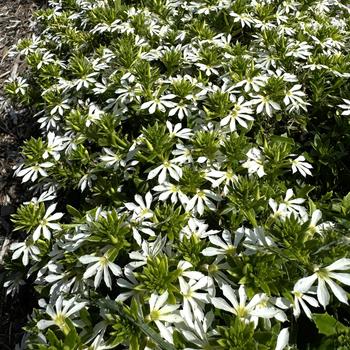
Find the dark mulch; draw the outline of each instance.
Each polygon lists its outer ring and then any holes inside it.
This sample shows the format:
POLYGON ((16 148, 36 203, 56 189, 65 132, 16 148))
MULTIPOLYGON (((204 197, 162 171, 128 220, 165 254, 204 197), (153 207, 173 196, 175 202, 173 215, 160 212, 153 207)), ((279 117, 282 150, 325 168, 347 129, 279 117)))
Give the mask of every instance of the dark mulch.
POLYGON ((20 294, 14 297, 4 295, 5 291, 1 288, 3 277, 3 258, 7 254, 10 243, 16 238, 11 232, 12 228, 10 216, 28 195, 25 188, 21 184, 19 180, 13 177, 13 167, 20 159, 20 148, 24 140, 31 136, 33 123, 30 112, 26 109, 17 108, 10 106, 5 97, 2 89, 5 80, 22 72, 26 69, 25 63, 16 58, 11 58, 8 54, 12 45, 22 38, 30 36, 32 31, 31 18, 33 12, 46 2, 33 0, 0 0, 0 350, 15 350, 15 344, 20 341, 22 333, 21 327, 25 324, 27 314, 31 312, 31 293, 29 287, 24 287, 20 294))

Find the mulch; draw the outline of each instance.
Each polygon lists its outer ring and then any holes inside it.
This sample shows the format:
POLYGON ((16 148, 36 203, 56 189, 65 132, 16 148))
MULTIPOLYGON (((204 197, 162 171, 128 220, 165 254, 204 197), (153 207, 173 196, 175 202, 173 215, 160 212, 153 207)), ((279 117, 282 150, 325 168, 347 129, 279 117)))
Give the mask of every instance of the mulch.
POLYGON ((5 80, 12 76, 20 74, 26 69, 26 65, 19 58, 9 57, 9 50, 19 39, 31 36, 32 30, 31 18, 34 11, 46 3, 42 0, 0 0, 0 350, 15 350, 15 344, 19 342, 23 333, 22 328, 26 321, 27 315, 31 311, 30 298, 30 290, 26 287, 15 297, 7 296, 1 287, 3 280, 3 258, 7 254, 10 243, 16 238, 12 233, 12 228, 10 216, 29 194, 26 188, 13 175, 13 166, 21 160, 20 150, 24 140, 31 136, 33 123, 29 109, 11 106, 6 99, 3 89, 5 80))

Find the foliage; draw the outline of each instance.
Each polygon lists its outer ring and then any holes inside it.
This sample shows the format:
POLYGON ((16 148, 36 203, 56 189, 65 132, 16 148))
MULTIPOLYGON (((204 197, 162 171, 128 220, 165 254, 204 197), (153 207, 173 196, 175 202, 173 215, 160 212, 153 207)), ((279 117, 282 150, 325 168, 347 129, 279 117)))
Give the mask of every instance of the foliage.
POLYGON ((349 233, 350 225, 350 122, 349 1, 310 0, 306 1, 185 0, 49 0, 49 7, 36 12, 35 23, 39 35, 20 41, 11 53, 25 59, 29 69, 22 75, 8 80, 5 90, 14 103, 30 106, 41 136, 26 141, 22 148, 23 162, 16 167, 16 175, 29 184, 34 199, 23 204, 13 216, 18 242, 11 245, 12 255, 7 262, 7 293, 16 293, 23 283, 35 283, 39 305, 29 317, 23 344, 26 349, 222 349, 282 349, 293 348, 346 349, 349 343, 348 287, 350 283, 349 233), (298 332, 308 318, 319 336, 307 344, 300 344, 298 332))

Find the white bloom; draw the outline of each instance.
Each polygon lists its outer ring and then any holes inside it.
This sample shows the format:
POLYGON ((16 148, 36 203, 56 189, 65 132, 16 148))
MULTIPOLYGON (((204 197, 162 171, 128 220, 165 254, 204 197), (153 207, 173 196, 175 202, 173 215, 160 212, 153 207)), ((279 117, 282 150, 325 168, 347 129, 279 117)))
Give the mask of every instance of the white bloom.
POLYGON ((29 257, 35 261, 39 261, 38 254, 39 256, 40 252, 39 248, 29 241, 27 240, 23 242, 13 243, 11 244, 10 249, 14 251, 12 255, 12 260, 18 259, 23 253, 22 261, 23 265, 27 266, 29 262, 29 257))
POLYGON ((248 169, 248 173, 251 174, 257 173, 258 177, 262 177, 266 174, 264 170, 264 166, 265 158, 260 149, 256 148, 251 148, 247 153, 248 160, 244 163, 242 165, 243 167, 248 169))
POLYGON ((47 136, 47 145, 45 149, 45 151, 43 155, 43 159, 47 159, 51 154, 57 162, 60 158, 60 151, 64 150, 69 140, 70 139, 66 137, 56 136, 54 132, 49 132, 47 136))
POLYGON ((189 200, 186 206, 186 211, 187 211, 195 210, 200 215, 201 215, 205 212, 204 211, 206 205, 210 210, 216 210, 216 206, 215 205, 211 199, 218 201, 222 200, 221 199, 220 197, 213 192, 209 190, 203 190, 197 189, 197 191, 195 195, 189 200))
POLYGON ((252 100, 248 102, 248 105, 257 105, 256 112, 257 114, 261 114, 262 112, 266 113, 269 117, 272 117, 273 113, 281 109, 280 105, 276 102, 271 100, 269 96, 259 95, 254 95, 252 100))
POLYGON ((203 267, 208 273, 209 284, 208 289, 211 296, 215 296, 216 292, 216 286, 214 280, 220 288, 225 284, 232 285, 236 284, 232 282, 232 278, 228 275, 225 272, 229 269, 230 265, 226 262, 221 262, 225 259, 225 255, 218 255, 212 263, 208 264, 204 264, 203 267))
POLYGON ((57 204, 53 204, 48 207, 48 208, 44 216, 40 221, 39 225, 38 226, 35 230, 33 234, 33 241, 37 241, 42 233, 47 240, 50 240, 51 236, 51 232, 50 229, 56 230, 60 230, 60 225, 57 223, 52 222, 56 221, 62 218, 64 214, 62 213, 56 213, 52 215, 51 214, 55 211, 57 204))
POLYGON ((301 98, 306 96, 306 94, 305 93, 301 91, 302 86, 301 84, 297 84, 292 87, 292 88, 285 92, 285 96, 283 100, 283 101, 287 107, 290 104, 302 105, 304 104, 304 100, 301 98))
POLYGON ((253 230, 248 228, 244 228, 244 233, 246 237, 244 241, 243 245, 247 247, 249 249, 244 253, 246 254, 250 254, 258 250, 264 249, 265 253, 266 252, 266 248, 271 246, 275 246, 275 244, 273 240, 268 236, 266 236, 265 231, 263 227, 255 227, 253 230))
POLYGON ((244 90, 245 92, 249 92, 253 89, 256 92, 260 91, 260 90, 266 83, 267 78, 262 76, 258 76, 256 77, 249 78, 251 77, 249 77, 234 85, 235 88, 244 86, 244 90))
POLYGON ((310 170, 311 169, 313 168, 311 164, 305 161, 305 157, 303 156, 298 156, 296 159, 292 160, 292 170, 293 174, 299 171, 302 176, 306 177, 306 175, 308 175, 312 176, 312 174, 310 170))
POLYGON ((62 296, 59 296, 55 304, 56 312, 49 303, 46 307, 46 312, 51 318, 51 320, 40 320, 37 324, 38 329, 42 330, 54 325, 58 326, 62 330, 66 329, 67 325, 65 320, 68 318, 72 319, 78 316, 75 314, 80 310, 85 307, 87 303, 85 302, 76 303, 75 299, 74 297, 66 301, 64 300, 62 296))
POLYGON ((298 215, 303 218, 306 214, 306 210, 305 207, 301 206, 300 204, 304 203, 306 199, 300 198, 291 199, 294 195, 294 193, 292 189, 287 189, 287 190, 283 203, 285 205, 286 211, 290 214, 294 213, 294 214, 298 215))
POLYGON ((329 304, 330 296, 326 285, 326 283, 337 299, 343 303, 348 304, 348 299, 346 291, 336 283, 333 280, 333 279, 346 285, 350 286, 350 274, 341 272, 333 272, 339 270, 339 271, 350 270, 350 259, 345 258, 341 258, 330 265, 326 267, 322 268, 315 268, 315 273, 312 275, 298 280, 293 289, 304 293, 309 291, 311 287, 317 279, 318 283, 317 288, 317 297, 320 304, 325 308, 329 304))
POLYGON ((222 234, 222 239, 217 235, 210 235, 209 238, 210 242, 217 247, 208 247, 204 249, 201 253, 205 256, 228 255, 235 254, 238 246, 244 236, 244 232, 241 228, 237 230, 234 235, 231 232, 225 229, 222 234), (234 240, 232 243, 232 238, 234 236, 234 240))
POLYGON ((255 119, 250 115, 253 114, 253 110, 249 107, 251 103, 247 102, 244 102, 244 97, 240 96, 235 104, 229 114, 222 119, 220 123, 220 126, 224 126, 229 125, 229 128, 231 132, 232 132, 236 131, 237 127, 236 126, 236 122, 245 128, 248 128, 248 125, 246 121, 252 121, 255 119))
POLYGON ((139 220, 148 219, 152 217, 153 217, 153 213, 151 209, 150 210, 153 198, 151 192, 147 192, 145 196, 145 202, 143 199, 138 193, 134 197, 136 204, 131 202, 125 203, 125 207, 129 210, 134 212, 134 219, 139 220))
POLYGON ((46 162, 38 164, 40 163, 35 164, 23 169, 22 165, 16 170, 15 174, 20 177, 23 177, 22 182, 26 182, 30 180, 33 182, 38 179, 39 174, 44 177, 48 176, 48 175, 45 169, 52 167, 54 164, 50 162, 46 162))
POLYGON ((230 168, 226 171, 220 171, 216 170, 212 169, 214 170, 210 170, 205 174, 205 178, 211 182, 213 186, 213 188, 215 188, 219 186, 223 183, 224 183, 223 194, 226 195, 229 193, 229 187, 227 186, 233 185, 238 178, 237 176, 233 174, 233 172, 230 168))
POLYGON ((182 144, 176 144, 176 149, 172 151, 172 154, 178 157, 172 159, 172 162, 177 163, 183 164, 188 163, 193 163, 192 149, 190 146, 186 146, 182 144))
POLYGON ((183 321, 182 317, 177 313, 174 312, 181 306, 172 304, 173 305, 166 304, 169 295, 167 291, 162 294, 163 295, 152 294, 149 301, 150 311, 149 315, 146 316, 146 321, 150 322, 154 321, 160 331, 160 335, 170 343, 173 343, 172 333, 173 329, 167 326, 162 322, 173 323, 179 323, 183 321))
POLYGON ((177 181, 179 181, 182 176, 182 170, 178 165, 174 164, 174 160, 167 161, 167 160, 163 162, 163 164, 150 171, 148 175, 147 179, 152 179, 158 175, 158 183, 161 184, 165 182, 166 180, 167 173, 169 173, 169 176, 177 181))
POLYGON ((125 160, 123 160, 122 156, 118 154, 113 152, 111 149, 107 148, 103 148, 103 150, 105 153, 104 155, 100 156, 100 160, 108 167, 113 167, 114 170, 117 170, 120 166, 124 167, 126 163, 125 164, 125 160))
POLYGON ((98 287, 101 282, 103 274, 104 281, 107 287, 111 289, 112 287, 111 281, 111 277, 109 271, 110 270, 112 271, 113 275, 118 276, 122 275, 122 271, 120 267, 107 259, 109 258, 105 255, 101 257, 98 257, 90 255, 84 255, 79 258, 79 261, 83 264, 89 264, 89 265, 83 276, 84 279, 87 279, 95 275, 94 281, 94 285, 95 289, 98 287))
POLYGON ((57 104, 51 109, 50 114, 53 115, 57 113, 57 111, 59 115, 62 116, 64 115, 64 110, 66 110, 70 109, 70 107, 68 103, 68 101, 67 99, 62 101, 58 104, 57 104))
POLYGON ((133 268, 128 264, 123 268, 125 278, 118 278, 117 281, 117 285, 122 288, 128 289, 129 291, 121 293, 117 296, 116 301, 122 301, 122 302, 135 295, 138 293, 135 289, 135 288, 139 283, 134 276, 133 268))
POLYGON ((206 230, 208 229, 208 225, 202 220, 200 220, 196 218, 190 218, 188 221, 187 225, 181 230, 180 235, 180 239, 182 240, 184 235, 188 238, 190 238, 193 236, 200 240, 210 236, 219 232, 218 230, 206 230))
MULTIPOLYGON (((221 289, 224 295, 229 301, 231 304, 230 306, 223 298, 217 297, 211 298, 212 303, 216 308, 224 310, 233 314, 240 318, 243 322, 244 321, 248 323, 252 321, 252 317, 263 318, 269 319, 275 317, 279 310, 275 308, 261 307, 257 308, 257 305, 265 300, 266 296, 263 294, 256 294, 247 305, 247 296, 245 291, 245 287, 242 285, 238 288, 239 302, 237 298, 236 293, 231 286, 224 284, 221 289)), ((258 325, 254 322, 256 327, 258 325)))
POLYGON ((162 112, 166 112, 166 108, 173 108, 176 104, 170 100, 174 99, 177 96, 173 94, 169 94, 167 95, 159 97, 161 98, 155 97, 153 97, 153 99, 149 101, 142 104, 140 108, 141 110, 146 109, 148 109, 149 114, 153 114, 158 110, 162 112))
MULTIPOLYGON (((210 338, 215 335, 215 331, 210 330, 212 323, 214 320, 214 315, 212 311, 209 311, 202 319, 198 319, 193 314, 190 320, 188 317, 185 321, 186 328, 181 327, 180 325, 181 333, 191 344, 195 344, 196 348, 186 348, 183 350, 207 349, 211 348, 210 338)), ((180 310, 180 314, 184 317, 184 312, 180 310)))
POLYGON ((301 312, 301 308, 302 308, 308 318, 310 319, 312 318, 312 314, 307 304, 307 303, 314 307, 319 307, 319 305, 317 301, 314 297, 307 295, 302 292, 302 288, 296 284, 292 293, 294 295, 293 310, 293 315, 297 318, 298 318, 301 312))
POLYGON ((184 205, 188 202, 188 197, 183 193, 178 185, 175 185, 168 182, 165 182, 160 185, 154 186, 153 190, 159 193, 159 195, 158 199, 162 201, 166 200, 170 197, 171 202, 175 204, 180 200, 181 204, 184 205))
POLYGON ((187 128, 183 128, 182 130, 182 125, 181 123, 177 123, 174 127, 168 120, 166 123, 166 125, 169 131, 171 137, 176 137, 184 139, 190 139, 193 134, 191 129, 187 128))
POLYGON ((183 317, 187 320, 192 320, 192 312, 197 319, 203 319, 204 315, 204 304, 209 302, 208 292, 198 292, 198 290, 202 290, 207 288, 208 284, 208 278, 205 276, 198 281, 191 279, 187 283, 184 278, 180 276, 179 278, 180 292, 183 297, 183 301, 182 305, 183 309, 183 317))

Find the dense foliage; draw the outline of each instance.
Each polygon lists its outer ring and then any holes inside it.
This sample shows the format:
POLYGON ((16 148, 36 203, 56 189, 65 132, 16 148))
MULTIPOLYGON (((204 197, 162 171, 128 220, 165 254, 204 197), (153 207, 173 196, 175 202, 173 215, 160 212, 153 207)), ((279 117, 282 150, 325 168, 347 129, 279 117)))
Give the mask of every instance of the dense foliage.
POLYGON ((7 263, 7 292, 14 295, 24 283, 34 283, 39 301, 28 322, 22 348, 29 349, 293 349, 350 349, 350 313, 347 290, 350 283, 349 233, 350 223, 350 56, 350 2, 327 0, 200 0, 196 1, 170 0, 123 1, 119 0, 49 0, 49 8, 37 12, 35 20, 38 36, 20 41, 11 53, 25 59, 30 69, 25 75, 8 80, 6 91, 13 101, 33 108, 33 123, 41 132, 22 146, 23 162, 16 169, 16 175, 31 186, 34 198, 20 207, 13 218, 18 235, 7 263), (318 337, 305 338, 305 330, 318 337))

